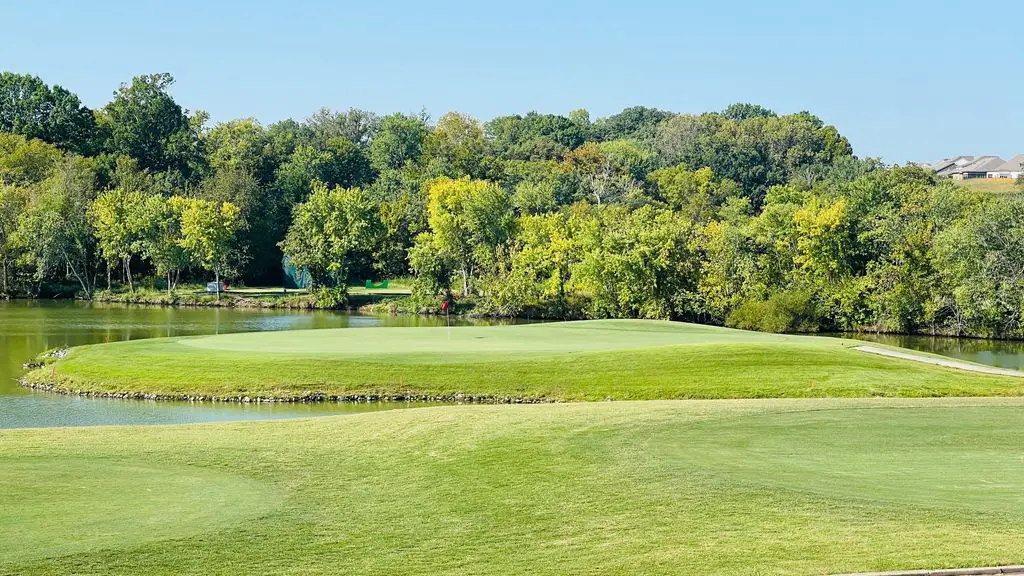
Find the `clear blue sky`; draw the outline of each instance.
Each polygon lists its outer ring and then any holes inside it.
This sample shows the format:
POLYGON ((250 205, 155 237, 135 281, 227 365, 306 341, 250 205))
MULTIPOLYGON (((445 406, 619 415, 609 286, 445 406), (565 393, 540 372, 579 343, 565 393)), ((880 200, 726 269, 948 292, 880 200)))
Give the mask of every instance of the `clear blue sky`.
POLYGON ((483 118, 535 110, 560 114, 586 107, 594 119, 639 104, 683 112, 718 110, 737 100, 759 103, 782 113, 811 110, 850 138, 858 155, 881 156, 887 161, 934 160, 952 154, 1014 154, 1024 152, 1024 51, 1020 6, 1013 0, 991 0, 974 9, 963 2, 902 0, 845 2, 788 0, 573 2, 518 0, 511 2, 390 1, 149 1, 11 0, 0 5, 0 69, 33 74, 77 92, 88 106, 101 107, 120 83, 139 73, 171 72, 177 80, 172 92, 183 107, 208 110, 214 120, 253 116, 265 124, 289 117, 302 119, 320 107, 412 112, 425 108, 434 118, 451 109, 483 118))

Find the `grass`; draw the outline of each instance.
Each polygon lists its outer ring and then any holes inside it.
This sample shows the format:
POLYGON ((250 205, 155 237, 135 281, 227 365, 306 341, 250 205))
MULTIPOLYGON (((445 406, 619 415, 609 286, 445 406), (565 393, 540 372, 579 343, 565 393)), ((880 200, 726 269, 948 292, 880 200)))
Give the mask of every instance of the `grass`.
POLYGON ((144 393, 178 397, 198 396, 291 398, 318 394, 337 396, 473 397, 494 399, 597 400, 638 400, 700 398, 836 397, 893 396, 902 397, 1024 395, 1024 379, 979 374, 852 351, 858 341, 816 337, 776 335, 678 323, 622 320, 488 327, 430 328, 380 328, 273 332, 132 341, 75 348, 66 358, 26 375, 30 383, 55 385, 61 389, 103 394, 144 393))
POLYGON ((384 303, 411 294, 407 282, 398 281, 386 289, 367 289, 363 286, 351 286, 347 288, 349 297, 347 302, 322 301, 305 289, 286 289, 280 286, 262 287, 231 287, 218 298, 216 294, 207 292, 203 284, 180 285, 174 292, 141 286, 130 292, 126 286, 120 286, 114 290, 100 290, 94 296, 96 301, 117 303, 174 306, 195 306, 218 307, 304 309, 314 309, 356 307, 384 303))
POLYGON ((1007 194, 1021 191, 1016 179, 1005 179, 976 178, 956 182, 960 184, 977 191, 993 194, 1007 194))
POLYGON ((0 573, 25 574, 459 574, 716 574, 808 575, 873 570, 1024 563, 1024 467, 1019 454, 1024 441, 1024 399, 801 399, 777 400, 621 402, 517 406, 451 406, 303 420, 161 427, 22 430, 0 430, 0 573))

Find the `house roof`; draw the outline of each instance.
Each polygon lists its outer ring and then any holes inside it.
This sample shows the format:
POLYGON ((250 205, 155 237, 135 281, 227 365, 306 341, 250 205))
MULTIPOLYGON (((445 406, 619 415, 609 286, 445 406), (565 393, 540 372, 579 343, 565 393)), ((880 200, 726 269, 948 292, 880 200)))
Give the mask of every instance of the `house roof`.
POLYGON ((973 173, 988 172, 1005 163, 1005 161, 997 156, 980 156, 970 163, 959 167, 951 172, 955 174, 960 173, 973 173))
POLYGON ((1022 166, 1024 166, 1024 154, 1019 154, 1008 161, 996 167, 989 169, 990 172, 1018 172, 1022 171, 1022 166))
POLYGON ((956 168, 969 164, 974 160, 974 156, 956 156, 954 157, 946 158, 930 165, 930 168, 940 174, 949 174, 956 168))

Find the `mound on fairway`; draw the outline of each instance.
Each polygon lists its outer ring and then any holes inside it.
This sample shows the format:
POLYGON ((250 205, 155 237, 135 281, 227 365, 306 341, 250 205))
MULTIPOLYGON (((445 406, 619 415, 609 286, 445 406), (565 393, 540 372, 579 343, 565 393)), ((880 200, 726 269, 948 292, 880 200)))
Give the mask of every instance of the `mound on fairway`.
POLYGON ((157 339, 88 346, 73 349, 68 356, 27 376, 29 385, 52 386, 59 390, 112 395, 151 394, 163 397, 274 398, 388 398, 501 400, 520 399, 569 400, 866 396, 951 396, 1018 395, 1024 392, 1024 380, 972 373, 899 359, 874 356, 850 349, 858 342, 828 338, 766 334, 682 323, 618 320, 489 327, 430 328, 376 328, 250 333, 190 338, 157 339))
POLYGON ((448 406, 304 420, 167 427, 0 430, 0 574, 239 574, 520 575, 605 574, 810 575, 879 570, 1024 563, 1024 426, 1024 399, 798 399, 666 402, 581 403, 525 406, 448 406), (232 482, 241 494, 223 491, 232 482))

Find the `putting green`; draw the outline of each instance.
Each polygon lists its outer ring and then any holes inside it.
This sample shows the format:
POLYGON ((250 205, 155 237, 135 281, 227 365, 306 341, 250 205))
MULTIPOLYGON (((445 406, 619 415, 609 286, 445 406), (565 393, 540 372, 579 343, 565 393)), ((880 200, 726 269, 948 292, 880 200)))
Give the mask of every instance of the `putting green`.
POLYGON ((426 574, 512 574, 551 575, 573 573, 625 574, 808 575, 876 570, 1024 563, 1024 459, 1024 399, 828 399, 585 403, 526 406, 452 406, 301 420, 170 427, 0 431, 0 486, 16 486, 0 503, 0 573, 211 574, 263 573, 426 574), (146 486, 163 493, 150 503, 146 486))
POLYGON ((650 321, 581 321, 563 323, 447 328, 383 328, 359 330, 344 329, 235 334, 194 338, 178 340, 183 345, 210 350, 257 353, 357 356, 399 356, 439 354, 448 359, 471 360, 484 360, 495 354, 524 353, 556 354, 639 349, 662 346, 747 342, 780 343, 789 340, 791 336, 732 330, 700 325, 650 321))
POLYGON ((85 553, 100 549, 123 549, 170 538, 180 538, 224 528, 275 508, 280 494, 269 487, 244 476, 146 460, 136 463, 130 459, 96 460, 86 458, 10 457, 0 449, 0 565, 50 557, 85 553))
POLYGON ((66 358, 26 376, 29 383, 98 394, 154 394, 172 397, 213 396, 221 398, 261 397, 288 398, 320 395, 341 397, 386 397, 574 400, 711 398, 1024 395, 1024 379, 969 372, 907 360, 867 354, 852 349, 860 342, 830 338, 768 334, 681 323, 631 320, 613 320, 488 327, 430 328, 373 328, 253 333, 203 337, 143 340, 74 348, 66 358))

